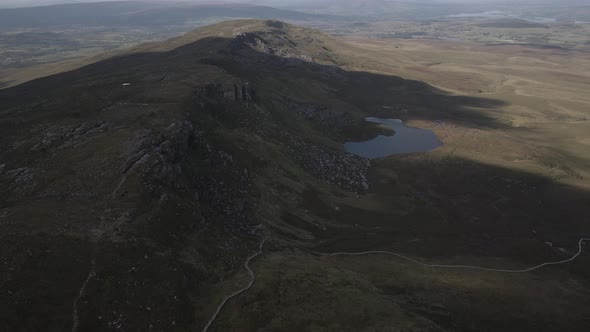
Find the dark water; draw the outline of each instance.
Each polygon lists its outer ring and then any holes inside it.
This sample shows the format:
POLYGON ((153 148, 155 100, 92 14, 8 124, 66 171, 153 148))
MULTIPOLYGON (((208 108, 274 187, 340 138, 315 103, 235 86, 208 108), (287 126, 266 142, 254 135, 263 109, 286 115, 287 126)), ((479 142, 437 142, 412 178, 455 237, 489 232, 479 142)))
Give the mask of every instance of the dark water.
POLYGON ((390 155, 430 151, 443 145, 443 144, 431 130, 422 129, 406 126, 400 119, 388 119, 369 117, 364 120, 371 122, 378 123, 389 126, 395 130, 394 136, 387 136, 381 135, 368 141, 362 142, 349 142, 345 144, 345 150, 356 155, 372 159, 386 157, 390 155))

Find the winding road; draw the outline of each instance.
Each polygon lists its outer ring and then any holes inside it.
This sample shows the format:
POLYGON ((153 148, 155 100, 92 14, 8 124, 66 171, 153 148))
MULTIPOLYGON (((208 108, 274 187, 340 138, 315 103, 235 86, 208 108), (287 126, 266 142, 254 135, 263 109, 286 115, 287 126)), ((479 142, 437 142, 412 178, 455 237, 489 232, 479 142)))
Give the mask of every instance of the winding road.
POLYGON ((582 252, 582 246, 585 241, 590 241, 590 238, 581 238, 578 243, 578 252, 569 259, 559 261, 547 262, 529 268, 521 269, 502 269, 488 268, 466 265, 454 265, 432 264, 427 264, 395 252, 385 251, 369 251, 353 253, 340 253, 322 254, 330 257, 337 256, 357 256, 377 254, 383 254, 395 256, 422 266, 435 268, 458 269, 467 269, 484 271, 508 273, 524 273, 539 269, 547 266, 564 264, 575 260, 582 252))
POLYGON ((236 297, 251 288, 254 283, 256 277, 254 273, 251 269, 249 265, 250 262, 257 257, 262 254, 263 250, 263 246, 267 239, 266 237, 259 245, 259 250, 255 253, 248 257, 245 262, 244 265, 250 277, 249 283, 244 287, 223 298, 222 302, 218 306, 216 310, 205 326, 202 330, 202 332, 207 332, 210 327, 213 323, 226 303, 233 298, 236 297))

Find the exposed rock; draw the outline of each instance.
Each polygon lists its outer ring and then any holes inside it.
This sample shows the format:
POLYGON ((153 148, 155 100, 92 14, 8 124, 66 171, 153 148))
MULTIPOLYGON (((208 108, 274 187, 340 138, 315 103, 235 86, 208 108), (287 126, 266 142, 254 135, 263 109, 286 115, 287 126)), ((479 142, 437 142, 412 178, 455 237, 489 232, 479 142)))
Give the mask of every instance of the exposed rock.
POLYGON ((188 148, 192 141, 194 130, 192 123, 188 121, 184 121, 171 124, 166 131, 163 142, 160 143, 158 148, 160 155, 164 157, 169 163, 177 163, 183 160, 187 154, 188 148))
POLYGON ((295 113, 299 114, 306 119, 314 122, 325 128, 336 129, 350 125, 355 122, 355 117, 351 116, 347 113, 335 110, 327 106, 300 102, 286 96, 278 96, 277 99, 280 103, 287 107, 287 109, 295 113))
MULTIPOLYGON (((349 75, 339 67, 332 65, 326 65, 325 63, 336 62, 330 52, 326 52, 311 54, 305 54, 301 52, 302 48, 298 46, 297 42, 292 39, 286 37, 284 32, 280 30, 275 31, 265 32, 261 31, 244 33, 239 34, 233 41, 229 52, 232 56, 232 60, 243 66, 250 67, 259 72, 277 70, 283 71, 292 68, 297 68, 320 76, 326 79, 345 81, 349 79, 349 75)), ((203 62, 215 64, 215 60, 209 59, 203 62)))
POLYGON ((301 56, 300 54, 300 58, 305 61, 310 62, 314 61, 312 60, 314 59, 310 56, 302 54, 301 56))
POLYGON ((24 192, 30 189, 35 186, 34 177, 34 172, 29 168, 24 167, 8 171, 4 174, 4 178, 8 181, 8 190, 11 191, 24 192))
POLYGON ((254 101, 256 95, 255 90, 248 82, 241 84, 230 84, 212 83, 197 87, 194 94, 195 98, 199 99, 212 98, 221 98, 234 101, 240 103, 248 103, 254 101))
POLYGON ((125 174, 139 164, 147 161, 150 157, 149 152, 153 147, 150 141, 151 130, 144 129, 137 132, 133 138, 124 143, 125 147, 125 153, 127 154, 127 158, 122 168, 121 169, 121 173, 125 174))
MULTIPOLYGON (((248 171, 238 164, 231 153, 217 148, 206 140, 205 134, 200 131, 189 121, 180 121, 172 124, 161 134, 142 131, 126 145, 136 150, 129 150, 127 159, 121 168, 124 182, 129 174, 136 172, 141 176, 145 188, 158 202, 163 203, 175 196, 190 197, 202 203, 202 211, 198 211, 208 223, 222 223, 224 229, 231 233, 249 236, 255 235, 253 221, 255 202, 251 194, 253 187, 248 171), (189 160, 198 164, 193 164, 189 160)), ((124 190, 117 188, 115 194, 124 190)))
POLYGON ((244 235, 252 235, 254 227, 252 223, 255 207, 255 203, 251 193, 254 187, 250 178, 249 173, 237 164, 232 154, 226 151, 216 149, 202 140, 201 145, 203 151, 200 154, 206 162, 206 167, 215 170, 205 173, 208 174, 195 180, 198 193, 199 201, 203 203, 208 207, 204 213, 205 217, 209 220, 215 220, 223 222, 224 227, 227 231, 244 235))
POLYGON ((361 187, 365 193, 366 192, 369 190, 369 186, 367 182, 365 181, 364 180, 361 184, 361 187))
POLYGON ((188 155, 190 146, 193 142, 194 129, 192 123, 188 121, 183 121, 171 124, 162 135, 147 148, 138 151, 130 156, 123 169, 133 162, 131 169, 138 164, 147 164, 143 177, 150 186, 154 185, 155 180, 159 186, 164 184, 182 192, 188 191, 188 184, 184 180, 183 163, 188 155))
POLYGON ((313 58, 307 54, 302 54, 297 44, 294 40, 284 37, 284 33, 283 29, 287 27, 284 24, 282 27, 278 27, 277 30, 270 32, 265 32, 261 31, 257 32, 248 32, 239 34, 236 38, 238 44, 242 44, 255 50, 269 55, 287 58, 299 59, 308 62, 312 62, 313 58))
POLYGON ((101 132, 107 131, 109 129, 109 125, 103 121, 98 122, 84 123, 76 127, 59 127, 46 130, 40 140, 41 141, 30 149, 36 151, 43 150, 55 147, 59 150, 75 146, 85 141, 89 138, 101 132))
POLYGON ((267 26, 282 30, 287 28, 288 26, 283 22, 276 20, 267 20, 265 23, 267 26))
POLYGON ((345 190, 363 194, 368 192, 369 186, 367 176, 371 164, 368 159, 362 158, 348 153, 332 150, 320 145, 305 142, 299 139, 291 138, 288 143, 288 153, 291 159, 315 177, 327 182, 338 186, 345 190))

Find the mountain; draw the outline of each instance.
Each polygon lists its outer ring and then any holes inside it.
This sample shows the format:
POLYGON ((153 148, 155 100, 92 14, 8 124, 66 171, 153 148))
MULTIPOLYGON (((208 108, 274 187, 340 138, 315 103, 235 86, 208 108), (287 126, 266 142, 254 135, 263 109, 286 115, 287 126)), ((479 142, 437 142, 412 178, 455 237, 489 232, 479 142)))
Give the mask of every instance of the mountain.
POLYGON ((111 2, 102 2, 67 4, 21 8, 0 9, 0 27, 9 28, 36 28, 40 27, 69 26, 142 26, 181 25, 188 21, 214 17, 237 18, 272 18, 298 20, 329 18, 325 15, 316 15, 269 7, 243 4, 226 4, 202 3, 193 4, 189 2, 151 2, 129 1, 115 1, 111 2))
POLYGON ((525 274, 487 274, 475 271, 437 270, 378 255, 359 258, 330 256, 325 253, 377 250, 400 252, 420 260, 511 267, 537 264, 539 251, 545 259, 565 259, 569 253, 552 250, 532 237, 531 229, 566 243, 587 231, 589 193, 534 174, 476 162, 452 153, 414 154, 374 161, 344 152, 342 143, 395 134, 390 129, 363 121, 364 116, 414 119, 501 131, 507 128, 488 113, 505 105, 499 100, 451 94, 426 83, 385 74, 372 54, 331 35, 273 20, 236 20, 205 27, 164 42, 144 44, 87 66, 0 90, 0 320, 7 331, 199 330, 212 321, 211 330, 253 331, 258 330, 397 330, 416 331, 453 330, 586 330, 589 262, 585 255, 570 266, 525 274), (237 294, 214 316, 219 304, 231 294, 237 294))

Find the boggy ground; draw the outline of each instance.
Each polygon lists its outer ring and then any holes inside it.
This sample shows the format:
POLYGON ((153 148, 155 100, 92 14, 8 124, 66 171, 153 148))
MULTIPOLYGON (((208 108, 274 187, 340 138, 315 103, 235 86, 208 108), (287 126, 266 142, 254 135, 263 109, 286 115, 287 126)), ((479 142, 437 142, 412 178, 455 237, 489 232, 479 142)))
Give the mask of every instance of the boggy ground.
POLYGON ((258 277, 254 287, 225 306, 211 330, 317 330, 321 331, 396 330, 587 330, 590 280, 587 254, 571 264, 519 275, 426 269, 388 257, 327 258, 317 252, 368 250, 392 250, 429 262, 515 268, 565 258, 575 250, 578 238, 589 233, 587 204, 590 197, 583 185, 573 186, 575 174, 540 162, 548 151, 513 136, 535 134, 534 128, 512 126, 506 118, 515 103, 489 95, 473 97, 392 75, 379 64, 384 51, 372 52, 315 31, 271 21, 233 21, 202 29, 166 43, 139 46, 130 54, 0 91, 2 207, 0 211, 3 273, 0 282, 1 319, 10 330, 68 330, 77 319, 81 330, 200 330, 223 297, 248 282, 240 263, 268 236, 263 254, 250 264, 258 277), (434 129, 446 146, 432 153, 369 161, 342 153, 341 142, 380 134, 383 129, 359 121, 365 116, 402 117, 411 124, 434 129), (521 162, 505 157, 516 151, 536 151, 536 158, 527 159, 535 168, 520 167, 521 162))

